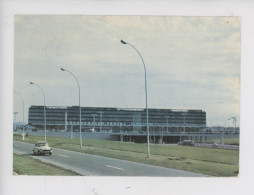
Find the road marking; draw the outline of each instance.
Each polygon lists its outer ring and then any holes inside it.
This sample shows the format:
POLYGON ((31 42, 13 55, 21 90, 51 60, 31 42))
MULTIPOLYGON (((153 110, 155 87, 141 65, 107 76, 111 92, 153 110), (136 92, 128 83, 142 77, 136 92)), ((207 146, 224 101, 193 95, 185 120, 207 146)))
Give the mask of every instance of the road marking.
POLYGON ((59 154, 61 155, 58 155, 64 157, 69 158, 69 156, 59 154))
POLYGON ((15 152, 13 153, 17 155, 23 155, 21 153, 15 152))
POLYGON ((112 166, 108 165, 105 165, 108 167, 120 170, 124 170, 124 169, 112 166))

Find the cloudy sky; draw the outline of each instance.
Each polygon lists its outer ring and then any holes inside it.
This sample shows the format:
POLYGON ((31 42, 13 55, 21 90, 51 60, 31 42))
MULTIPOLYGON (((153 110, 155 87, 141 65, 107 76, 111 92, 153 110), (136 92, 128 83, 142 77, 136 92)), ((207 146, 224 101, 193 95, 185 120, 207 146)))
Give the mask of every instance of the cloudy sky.
MULTIPOLYGON (((71 71, 79 80, 81 91, 81 106, 113 107, 130 108, 145 108, 144 69, 141 59, 136 51, 132 47, 120 43, 121 38, 135 46, 141 54, 145 62, 147 71, 148 103, 148 108, 183 109, 200 109, 207 112, 207 125, 223 125, 228 117, 237 116, 239 125, 240 107, 240 88, 241 22, 239 17, 179 17, 145 16, 76 16, 30 15, 15 15, 15 43, 14 90, 23 97, 25 105, 25 121, 27 121, 28 108, 32 105, 43 105, 43 96, 38 88, 29 84, 30 81, 39 84, 45 93, 47 106, 69 106, 78 105, 78 89, 73 76, 59 69, 63 67, 71 71)), ((22 102, 20 96, 14 94, 14 111, 18 111, 17 121, 22 121, 22 102)), ((229 120, 226 125, 234 125, 229 120)))

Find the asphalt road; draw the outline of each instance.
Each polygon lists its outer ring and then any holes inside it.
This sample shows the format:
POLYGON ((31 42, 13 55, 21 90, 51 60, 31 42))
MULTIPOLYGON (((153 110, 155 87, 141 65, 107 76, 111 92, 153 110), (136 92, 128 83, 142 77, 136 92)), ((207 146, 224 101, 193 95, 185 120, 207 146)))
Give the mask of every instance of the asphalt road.
POLYGON ((19 154, 27 155, 33 158, 65 168, 72 170, 82 175, 89 176, 143 176, 166 177, 204 177, 208 176, 206 175, 179 170, 166 168, 138 163, 122 160, 115 159, 93 155, 76 152, 61 149, 53 148, 53 152, 52 156, 46 155, 33 155, 32 150, 34 145, 32 144, 13 141, 13 152, 19 154))

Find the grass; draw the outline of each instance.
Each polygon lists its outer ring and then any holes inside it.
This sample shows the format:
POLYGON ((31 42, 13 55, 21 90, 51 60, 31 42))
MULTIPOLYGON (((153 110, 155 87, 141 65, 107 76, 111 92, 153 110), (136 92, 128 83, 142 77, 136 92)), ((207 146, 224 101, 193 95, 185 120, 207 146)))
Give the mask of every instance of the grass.
POLYGON ((25 155, 20 155, 14 154, 13 157, 13 171, 20 175, 45 175, 58 176, 56 175, 63 176, 76 176, 80 174, 78 174, 70 170, 69 170, 52 165, 30 157, 25 155))
MULTIPOLYGON (((239 150, 230 150, 214 148, 200 148, 196 147, 164 145, 152 144, 150 145, 151 153, 151 157, 147 158, 147 144, 138 144, 130 142, 122 142, 103 140, 83 139, 83 146, 81 150, 79 144, 79 139, 74 139, 58 137, 47 137, 47 140, 51 146, 64 149, 91 154, 114 158, 155 165, 170 168, 172 168, 200 173, 215 176, 237 176, 239 168, 239 150)), ((40 140, 44 140, 44 136, 30 136, 24 141, 33 144, 40 140)), ((14 135, 14 140, 18 141, 22 141, 21 136, 19 135, 14 135)))

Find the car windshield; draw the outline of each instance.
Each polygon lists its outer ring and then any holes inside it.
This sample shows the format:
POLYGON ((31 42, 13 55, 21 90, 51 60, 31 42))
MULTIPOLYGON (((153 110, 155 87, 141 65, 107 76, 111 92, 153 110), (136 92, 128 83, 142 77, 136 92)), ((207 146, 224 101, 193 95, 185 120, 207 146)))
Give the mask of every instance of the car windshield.
POLYGON ((46 143, 37 143, 38 148, 39 147, 44 146, 48 146, 48 144, 46 143))

